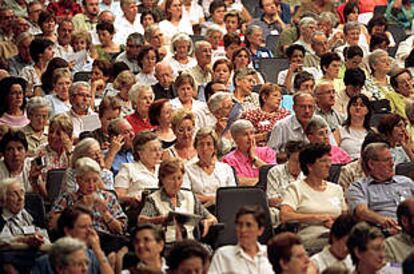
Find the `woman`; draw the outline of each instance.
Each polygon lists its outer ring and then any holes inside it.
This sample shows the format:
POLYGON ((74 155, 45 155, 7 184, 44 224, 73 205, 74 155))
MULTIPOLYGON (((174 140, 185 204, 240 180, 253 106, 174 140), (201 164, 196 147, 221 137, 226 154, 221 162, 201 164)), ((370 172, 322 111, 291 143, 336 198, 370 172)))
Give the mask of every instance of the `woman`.
POLYGON ((192 41, 188 34, 181 32, 176 34, 172 37, 171 44, 171 51, 174 55, 166 60, 172 67, 175 75, 177 75, 181 72, 187 69, 194 67, 197 63, 196 59, 192 57, 194 49, 192 41))
POLYGON ((172 37, 177 33, 183 32, 189 35, 193 35, 193 30, 192 25, 188 17, 182 17, 182 4, 181 0, 166 0, 165 5, 165 10, 164 8, 166 19, 160 22, 159 26, 166 39, 166 43, 170 45, 172 37))
POLYGON ((406 119, 407 117, 405 112, 406 102, 408 99, 413 98, 413 90, 412 75, 408 69, 397 69, 393 71, 390 80, 392 86, 394 90, 386 94, 385 97, 389 100, 391 108, 391 112, 392 112, 406 119))
POLYGON ((172 112, 173 112, 171 104, 168 99, 159 99, 152 103, 149 110, 149 117, 151 125, 157 126, 155 133, 161 142, 163 149, 165 149, 175 144, 176 140, 176 137, 172 128, 171 122, 172 118, 172 112))
MULTIPOLYGON (((205 35, 205 32, 208 27, 214 24, 220 27, 222 31, 223 35, 227 33, 226 26, 224 21, 224 17, 227 9, 225 4, 224 1, 220 0, 212 0, 214 1, 210 1, 209 0, 210 4, 208 8, 208 12, 210 16, 209 20, 203 24, 203 28, 201 32, 202 35, 205 35)), ((207 10, 207 8, 204 9, 207 10)))
POLYGON ((257 147, 255 142, 254 129, 253 125, 249 120, 239 119, 231 125, 230 131, 233 139, 236 144, 236 149, 223 157, 223 162, 228 164, 236 170, 236 174, 241 185, 254 185, 257 183, 259 174, 259 168, 264 165, 275 163, 275 153, 270 147, 257 147))
POLYGON ((269 83, 265 83, 261 88, 259 92, 259 96, 260 108, 248 110, 242 113, 242 118, 250 121, 254 126, 256 130, 256 143, 260 146, 266 145, 268 137, 274 126, 277 121, 282 119, 290 114, 290 111, 280 108, 280 104, 282 99, 281 89, 275 84, 269 83))
POLYGON ((112 79, 113 69, 113 65, 110 61, 106 60, 102 60, 96 59, 98 60, 93 61, 92 68, 91 81, 90 79, 91 85, 91 90, 93 95, 94 93, 93 99, 91 103, 92 108, 98 107, 102 98, 108 95, 116 95, 113 91, 112 84, 110 83, 112 79))
POLYGON ((69 63, 64 59, 59 57, 55 57, 49 61, 46 68, 45 72, 41 75, 41 80, 42 84, 41 88, 43 93, 46 94, 51 94, 53 90, 52 78, 55 70, 61 68, 65 68, 70 69, 69 67, 69 63))
POLYGON ((69 93, 69 89, 72 83, 72 75, 70 71, 66 68, 61 68, 54 71, 52 79, 53 93, 46 96, 45 98, 48 100, 51 107, 51 115, 68 112, 71 108, 69 93))
POLYGON ((160 166, 158 176, 160 189, 147 197, 143 208, 138 218, 138 223, 150 223, 163 225, 166 230, 166 243, 170 243, 185 238, 194 238, 193 233, 195 227, 190 224, 183 224, 178 222, 174 217, 170 218, 170 211, 191 214, 200 215, 201 222, 204 226, 202 237, 206 236, 210 226, 217 223, 217 219, 203 207, 191 191, 181 190, 183 178, 185 172, 183 162, 177 158, 163 161, 160 166))
POLYGON ((56 19, 54 15, 48 11, 44 10, 39 14, 39 17, 37 23, 39 25, 42 32, 41 37, 45 39, 47 39, 55 43, 57 42, 56 27, 56 19))
POLYGON ((182 108, 190 111, 194 111, 201 108, 205 107, 205 103, 194 99, 197 95, 197 91, 195 82, 194 77, 187 73, 181 73, 177 78, 174 83, 174 87, 176 91, 178 96, 171 100, 172 108, 176 110, 182 108))
POLYGON ((195 125, 195 118, 193 113, 184 109, 181 109, 174 112, 172 116, 172 128, 177 139, 174 145, 166 149, 163 154, 162 159, 165 160, 173 158, 179 158, 185 163, 191 163, 197 161, 198 158, 196 149, 193 146, 193 137, 195 125))
POLYGON ((368 93, 372 94, 373 98, 378 100, 385 99, 387 93, 392 92, 393 89, 390 83, 390 78, 387 74, 391 71, 390 59, 388 53, 388 52, 381 49, 377 49, 368 56, 368 60, 371 71, 371 77, 368 77, 365 84, 365 87, 368 93))
POLYGON ((129 99, 129 92, 136 82, 135 75, 130 71, 123 71, 116 77, 113 83, 113 88, 118 91, 115 97, 118 98, 121 104, 121 117, 124 117, 134 112, 131 101, 129 99))
POLYGON ((312 253, 319 252, 328 241, 328 236, 329 230, 337 216, 347 209, 342 188, 338 185, 326 181, 331 164, 331 160, 329 154, 331 150, 330 146, 323 144, 311 144, 299 153, 299 159, 302 172, 306 176, 305 179, 294 182, 287 189, 282 202, 280 212, 280 218, 282 223, 293 221, 298 221, 301 225, 298 234, 303 240, 305 248, 312 253))
POLYGON ((351 97, 347 107, 347 118, 344 123, 344 125, 339 128, 339 141, 338 143, 340 148, 347 152, 352 159, 357 159, 360 157, 361 147, 366 135, 371 131, 370 123, 372 111, 370 105, 369 98, 362 94, 358 94, 351 97))
POLYGON ((98 188, 104 190, 114 190, 113 173, 105 167, 104 156, 100 148, 99 143, 95 139, 91 138, 85 138, 75 145, 71 159, 70 166, 66 169, 62 184, 60 193, 63 194, 75 192, 79 190, 79 187, 77 183, 77 177, 78 172, 76 162, 81 158, 87 158, 91 159, 99 165, 100 169, 99 168, 100 179, 97 185, 98 188))
MULTIPOLYGON (((226 89, 230 90, 228 91, 233 91, 232 87, 231 86, 231 79, 230 79, 233 72, 233 64, 229 60, 222 58, 214 62, 213 67, 213 80, 211 81, 219 82, 225 85, 226 89)), ((205 99, 206 103, 208 100, 207 95, 205 99)))
POLYGON ((371 36, 375 34, 384 33, 388 38, 390 42, 389 47, 396 47, 396 44, 393 36, 392 33, 387 30, 388 26, 388 24, 387 20, 384 15, 376 15, 369 21, 367 27, 369 35, 371 36))
POLYGON ((101 22, 96 25, 96 29, 98 34, 99 40, 102 44, 95 46, 98 57, 97 58, 101 60, 114 61, 116 57, 122 50, 120 46, 113 41, 114 33, 115 35, 115 29, 113 24, 108 22, 101 22))
MULTIPOLYGON (((234 67, 234 72, 241 69, 249 67, 250 68, 254 67, 251 61, 251 55, 249 50, 245 47, 241 47, 237 49, 233 52, 233 54, 231 60, 234 67)), ((256 73, 255 80, 256 80, 256 84, 263 84, 264 80, 261 74, 260 73, 256 73)), ((233 76, 231 76, 230 79, 233 79, 233 76)), ((231 84, 234 86, 234 83, 231 84)))
POLYGON ((320 63, 320 67, 323 73, 323 77, 317 81, 317 85, 322 82, 329 82, 333 83, 335 91, 343 90, 345 87, 342 79, 339 79, 339 72, 341 64, 341 59, 339 55, 337 53, 333 52, 326 52, 321 58, 320 63))
POLYGON ((133 128, 135 134, 144 130, 150 130, 154 129, 154 126, 150 124, 149 115, 149 109, 154 100, 154 94, 150 86, 138 84, 139 82, 132 87, 129 93, 129 97, 132 104, 135 109, 135 113, 126 116, 126 120, 130 123, 133 128))
POLYGON ((118 196, 120 202, 129 206, 136 207, 142 199, 142 192, 148 188, 157 188, 158 184, 158 173, 159 165, 161 162, 162 152, 161 143, 157 138, 156 134, 148 131, 143 131, 136 135, 133 141, 133 149, 135 162, 123 164, 115 178, 115 190, 118 196))
POLYGON ((258 206, 243 206, 238 211, 236 215, 236 233, 238 241, 237 245, 230 245, 222 247, 216 250, 211 262, 208 274, 219 273, 249 273, 254 266, 255 273, 273 273, 272 265, 270 263, 267 257, 266 246, 258 243, 258 238, 264 233, 265 219, 265 212, 258 206), (244 254, 241 256, 238 254, 244 254))
POLYGON ((166 257, 168 269, 171 273, 177 274, 192 273, 204 273, 206 272, 210 262, 210 254, 207 250, 202 244, 197 241, 193 240, 185 240, 175 243, 166 257))
POLYGON ((12 128, 16 128, 23 127, 31 121, 26 117, 25 108, 26 103, 25 96, 25 91, 27 87, 27 82, 23 78, 10 76, 5 78, 0 81, 0 88, 3 94, 3 100, 0 101, 0 124, 5 124, 12 128))
POLYGON ((215 204, 217 189, 221 187, 236 186, 234 174, 230 166, 217 160, 216 156, 218 147, 218 140, 217 136, 212 128, 205 127, 198 130, 193 144, 196 149, 199 160, 196 162, 186 166, 186 173, 184 179, 186 185, 190 185, 193 193, 195 194, 199 201, 207 207, 210 205, 215 204))
MULTIPOLYGON (((338 28, 339 31, 343 31, 344 27, 344 25, 345 24, 349 22, 354 22, 358 23, 358 19, 360 12, 358 5, 356 2, 349 1, 346 4, 343 11, 344 11, 344 18, 345 20, 344 24, 343 24, 339 25, 338 28)), ((361 35, 359 36, 359 40, 358 44, 364 45, 368 45, 370 40, 370 35, 368 31, 366 26, 362 24, 360 24, 360 29, 361 35)))
POLYGON ((139 67, 141 68, 141 72, 136 75, 136 81, 141 84, 150 86, 154 85, 158 82, 155 76, 155 65, 160 61, 160 57, 158 51, 154 47, 150 46, 143 46, 140 51, 137 58, 139 67))
POLYGON ((150 26, 154 24, 159 22, 158 16, 151 10, 147 10, 143 12, 142 12, 140 20, 140 22, 144 30, 145 30, 150 26))
POLYGON ((58 219, 64 209, 76 205, 83 205, 93 210, 93 225, 97 232, 109 233, 110 234, 122 235, 125 231, 127 219, 120 206, 115 195, 110 192, 100 189, 98 185, 102 184, 100 173, 101 173, 101 169, 98 163, 91 159, 86 157, 77 159, 75 168, 76 170, 76 181, 79 189, 76 191, 66 193, 57 200, 50 213, 49 229, 56 229, 58 219))

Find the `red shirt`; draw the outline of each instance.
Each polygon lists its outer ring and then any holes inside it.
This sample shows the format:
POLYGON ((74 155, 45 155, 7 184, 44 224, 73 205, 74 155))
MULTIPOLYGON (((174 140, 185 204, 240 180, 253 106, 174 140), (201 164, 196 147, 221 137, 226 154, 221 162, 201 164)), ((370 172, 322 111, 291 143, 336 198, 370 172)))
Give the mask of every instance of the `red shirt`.
POLYGON ((145 120, 142 120, 135 111, 134 113, 129 115, 125 117, 128 122, 130 123, 133 128, 135 134, 145 130, 152 130, 156 128, 156 126, 152 126, 149 121, 149 119, 145 120))
POLYGON ((61 1, 50 3, 47 8, 48 11, 52 13, 57 17, 61 17, 70 18, 79 13, 82 13, 82 7, 74 1, 70 0, 66 1, 61 1))

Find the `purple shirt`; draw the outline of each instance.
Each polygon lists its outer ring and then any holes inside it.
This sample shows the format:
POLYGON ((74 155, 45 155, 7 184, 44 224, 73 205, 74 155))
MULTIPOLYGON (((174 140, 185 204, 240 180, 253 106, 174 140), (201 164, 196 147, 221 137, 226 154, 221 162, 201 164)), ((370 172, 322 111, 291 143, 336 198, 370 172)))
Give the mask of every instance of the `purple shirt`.
MULTIPOLYGON (((237 149, 236 149, 223 157, 222 161, 228 164, 233 167, 236 171, 236 175, 239 177, 257 178, 259 175, 259 168, 253 165, 252 160, 244 155, 237 149)), ((256 147, 256 153, 257 157, 268 164, 275 164, 276 155, 273 149, 266 147, 256 147)))

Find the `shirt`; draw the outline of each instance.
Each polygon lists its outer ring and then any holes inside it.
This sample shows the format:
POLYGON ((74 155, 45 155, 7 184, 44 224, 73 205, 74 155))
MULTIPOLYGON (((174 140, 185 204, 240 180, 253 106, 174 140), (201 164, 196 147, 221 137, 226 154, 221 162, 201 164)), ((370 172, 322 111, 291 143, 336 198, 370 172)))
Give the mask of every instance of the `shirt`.
POLYGON ((155 126, 152 126, 149 121, 149 119, 144 120, 139 117, 136 111, 134 113, 129 115, 124 118, 129 122, 133 129, 135 134, 145 130, 151 130, 155 128, 155 126))
POLYGON ((253 258, 249 255, 245 253, 241 246, 239 244, 220 247, 215 253, 212 259, 208 272, 208 274, 222 274, 226 273, 231 274, 239 273, 244 274, 270 274, 274 273, 272 266, 269 261, 267 255, 267 246, 257 243, 258 248, 258 252, 253 258))
POLYGON ((36 135, 34 130, 33 129, 29 124, 22 128, 22 130, 24 133, 26 137, 26 139, 28 143, 28 153, 33 154, 37 149, 39 147, 43 144, 46 144, 48 141, 48 130, 46 126, 40 136, 36 135))
POLYGON ((361 161, 362 160, 358 160, 341 167, 340 175, 339 176, 338 183, 343 189, 344 193, 346 193, 349 187, 352 183, 365 177, 365 174, 362 168, 361 161))
POLYGON ((19 55, 17 55, 13 57, 9 59, 8 58, 9 72, 11 76, 19 76, 20 71, 25 67, 28 66, 32 66, 34 65, 33 61, 27 62, 29 63, 24 62, 21 56, 19 55))
POLYGON ((122 45, 126 44, 127 37, 132 33, 137 32, 143 35, 144 31, 143 27, 140 22, 140 14, 137 14, 133 23, 132 23, 126 19, 125 14, 116 17, 114 23, 115 29, 115 35, 113 41, 118 44, 122 45))
POLYGON ((85 131, 93 131, 98 128, 101 127, 101 123, 98 114, 94 112, 90 109, 88 109, 88 114, 84 115, 80 115, 76 114, 72 108, 67 114, 68 114, 72 121, 73 125, 73 135, 79 138, 79 134, 85 131))
POLYGON ((353 272, 355 268, 352 261, 350 254, 347 255, 343 260, 339 260, 329 251, 330 247, 329 245, 324 247, 324 249, 320 252, 316 254, 311 257, 311 261, 315 264, 318 270, 318 273, 322 273, 326 268, 333 266, 341 266, 347 269, 349 274, 353 272))
POLYGON ((134 158, 132 151, 133 150, 127 150, 121 149, 116 155, 113 161, 111 170, 112 170, 114 176, 116 176, 120 169, 122 164, 127 163, 132 163, 135 161, 134 158))
POLYGON ((344 117, 334 109, 332 108, 330 111, 326 112, 323 111, 319 108, 316 109, 315 113, 321 116, 326 121, 329 126, 329 127, 332 132, 339 128, 343 123, 344 119, 344 117))
POLYGON ((278 111, 274 112, 271 113, 262 111, 260 107, 255 109, 250 109, 242 113, 242 118, 248 120, 252 123, 256 130, 256 133, 267 133, 271 132, 276 122, 284 118, 290 114, 290 111, 283 109, 279 109, 278 111))
POLYGON ((96 22, 92 22, 85 14, 81 13, 77 14, 72 18, 72 20, 74 27, 74 31, 84 31, 89 32, 94 30, 96 26, 96 22))
POLYGON ((241 105, 244 111, 247 111, 251 109, 255 109, 260 108, 260 104, 259 97, 258 93, 253 92, 247 96, 246 95, 243 99, 243 101, 238 100, 233 93, 232 99, 237 102, 241 105))
POLYGON ((131 71, 132 73, 136 74, 140 72, 141 70, 136 61, 137 60, 132 60, 128 59, 126 52, 125 50, 124 52, 122 52, 116 57, 115 62, 124 62, 128 67, 131 71))
POLYGON ((343 150, 337 146, 333 145, 331 145, 331 149, 330 153, 332 164, 341 164, 348 163, 352 161, 352 158, 343 150))
POLYGON ((183 17, 181 17, 179 24, 176 26, 172 24, 169 20, 164 20, 160 22, 159 23, 159 27, 162 33, 164 33, 165 41, 168 44, 172 43, 171 42, 172 37, 177 33, 182 32, 189 34, 187 35, 192 35, 194 34, 191 22, 190 22, 189 18, 183 17))
POLYGON ((205 70, 202 70, 200 66, 197 63, 197 65, 185 71, 187 73, 193 76, 194 79, 196 84, 196 86, 197 90, 199 86, 207 83, 211 81, 212 79, 212 74, 210 70, 209 69, 205 70))
POLYGON ((395 262, 402 263, 409 254, 414 251, 414 238, 404 231, 402 231, 396 235, 389 237, 385 239, 385 252, 387 261, 391 262, 395 262))
POLYGON ((286 163, 274 166, 269 171, 267 177, 267 188, 266 192, 269 199, 274 198, 282 198, 288 186, 293 182, 297 180, 302 180, 305 178, 302 172, 299 173, 298 177, 293 177, 289 171, 288 166, 287 161, 286 163))

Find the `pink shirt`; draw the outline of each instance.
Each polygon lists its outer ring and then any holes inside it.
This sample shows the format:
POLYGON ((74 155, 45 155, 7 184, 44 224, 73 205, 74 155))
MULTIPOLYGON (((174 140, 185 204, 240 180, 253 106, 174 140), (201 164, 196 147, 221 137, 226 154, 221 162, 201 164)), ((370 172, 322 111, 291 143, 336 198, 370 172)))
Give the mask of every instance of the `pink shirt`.
POLYGON ((348 163, 352 161, 351 157, 347 154, 344 150, 337 146, 331 145, 331 150, 330 155, 331 153, 331 158, 332 164, 337 164, 348 163))
MULTIPOLYGON (((244 155, 237 149, 236 149, 223 157, 222 161, 228 164, 233 167, 236 171, 236 175, 239 177, 257 178, 259 175, 259 169, 253 165, 252 160, 244 155)), ((268 147, 256 147, 256 153, 257 157, 268 164, 275 164, 276 155, 274 150, 268 147)))
POLYGON ((7 113, 4 113, 0 118, 0 124, 5 124, 12 128, 20 128, 25 126, 30 123, 30 120, 25 116, 27 115, 17 116, 13 116, 7 113))

